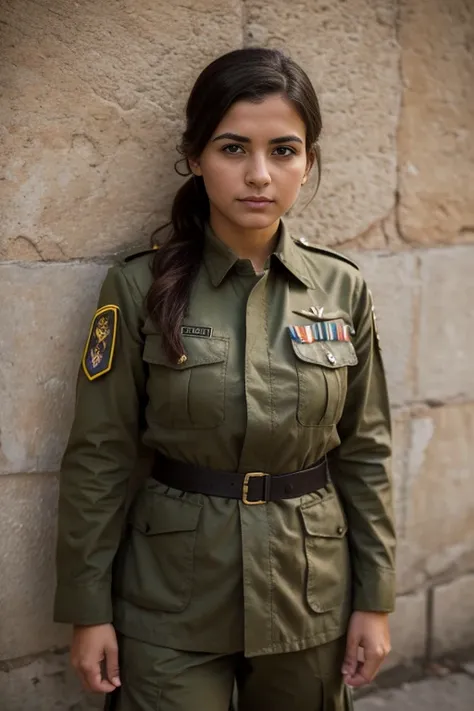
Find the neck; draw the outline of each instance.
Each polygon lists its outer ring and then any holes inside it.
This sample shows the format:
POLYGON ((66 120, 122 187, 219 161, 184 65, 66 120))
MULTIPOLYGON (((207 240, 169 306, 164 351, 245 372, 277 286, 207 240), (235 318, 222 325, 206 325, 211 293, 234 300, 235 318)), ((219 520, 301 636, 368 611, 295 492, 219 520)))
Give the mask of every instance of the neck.
POLYGON ((252 263, 256 272, 262 272, 267 259, 273 252, 277 242, 278 236, 278 231, 280 223, 279 219, 266 228, 258 229, 245 229, 231 223, 223 216, 214 212, 211 205, 210 225, 217 237, 223 242, 241 259, 249 259, 252 263))

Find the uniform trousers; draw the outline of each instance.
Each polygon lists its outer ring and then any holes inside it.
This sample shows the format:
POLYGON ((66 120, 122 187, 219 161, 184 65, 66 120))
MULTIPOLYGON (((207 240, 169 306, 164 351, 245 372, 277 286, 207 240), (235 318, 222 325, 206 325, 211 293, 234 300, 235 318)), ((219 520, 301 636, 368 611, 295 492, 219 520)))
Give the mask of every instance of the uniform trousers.
POLYGON ((137 640, 119 636, 121 680, 123 686, 108 698, 105 708, 111 711, 228 711, 233 708, 237 711, 349 711, 352 707, 348 689, 343 685, 341 669, 345 648, 345 637, 302 651, 246 658, 241 654, 226 655, 178 651, 145 643, 137 640), (231 704, 235 681, 238 691, 238 701, 231 704))

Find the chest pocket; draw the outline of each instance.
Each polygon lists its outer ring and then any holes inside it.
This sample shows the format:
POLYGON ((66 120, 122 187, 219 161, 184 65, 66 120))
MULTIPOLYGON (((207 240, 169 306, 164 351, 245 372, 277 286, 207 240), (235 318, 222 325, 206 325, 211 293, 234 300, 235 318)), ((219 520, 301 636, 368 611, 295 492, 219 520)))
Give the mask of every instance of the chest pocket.
POLYGON ((225 382, 228 352, 228 341, 223 338, 207 338, 183 337, 187 359, 184 363, 180 364, 170 362, 162 347, 161 337, 158 333, 146 336, 143 358, 149 365, 149 375, 147 387, 149 401, 148 414, 152 420, 164 427, 174 429, 203 429, 216 427, 223 422, 225 414, 225 382))
POLYGON ((299 343, 292 340, 292 344, 296 360, 296 367, 298 382, 298 394, 297 417, 300 424, 307 427, 335 425, 341 417, 347 392, 347 368, 357 364, 358 360, 353 344, 349 341, 334 341, 306 343, 299 343))

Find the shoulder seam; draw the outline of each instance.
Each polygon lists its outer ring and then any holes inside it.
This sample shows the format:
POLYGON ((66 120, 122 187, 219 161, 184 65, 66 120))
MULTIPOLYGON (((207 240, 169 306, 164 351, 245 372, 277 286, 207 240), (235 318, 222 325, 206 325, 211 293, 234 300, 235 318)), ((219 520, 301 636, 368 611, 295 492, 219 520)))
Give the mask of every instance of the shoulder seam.
POLYGON ((150 247, 128 255, 123 258, 123 262, 127 263, 135 258, 137 258, 144 255, 154 253, 160 247, 156 246, 154 247, 150 247))
MULTIPOLYGON (((127 264, 124 259, 122 262, 116 265, 128 289, 132 299, 136 306, 141 308, 143 301, 146 297, 146 294, 143 294, 133 274, 130 274, 127 268, 127 264)), ((137 256, 144 255, 155 250, 148 250, 138 254, 130 256, 137 256)))
POLYGON ((301 240, 296 240, 296 244, 310 250, 325 254, 326 254, 349 264, 359 271, 360 269, 356 262, 355 262, 348 257, 343 254, 329 248, 314 244, 309 242, 306 240, 299 239, 301 240))

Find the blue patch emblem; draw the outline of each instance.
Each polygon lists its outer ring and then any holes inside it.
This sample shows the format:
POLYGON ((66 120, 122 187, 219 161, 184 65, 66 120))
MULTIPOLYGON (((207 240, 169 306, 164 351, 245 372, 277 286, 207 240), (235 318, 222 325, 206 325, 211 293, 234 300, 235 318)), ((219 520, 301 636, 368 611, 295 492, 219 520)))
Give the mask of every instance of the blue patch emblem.
POLYGON ((94 317, 91 326, 87 343, 84 352, 82 364, 85 373, 89 380, 93 380, 111 370, 114 354, 118 321, 118 314, 119 308, 115 305, 108 305, 98 309, 94 317))

